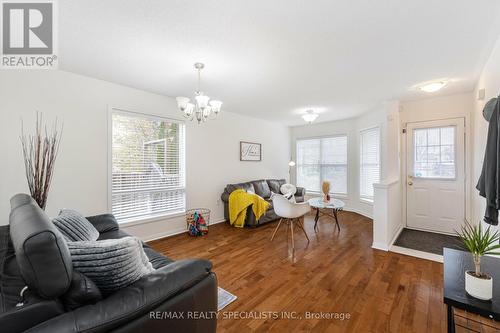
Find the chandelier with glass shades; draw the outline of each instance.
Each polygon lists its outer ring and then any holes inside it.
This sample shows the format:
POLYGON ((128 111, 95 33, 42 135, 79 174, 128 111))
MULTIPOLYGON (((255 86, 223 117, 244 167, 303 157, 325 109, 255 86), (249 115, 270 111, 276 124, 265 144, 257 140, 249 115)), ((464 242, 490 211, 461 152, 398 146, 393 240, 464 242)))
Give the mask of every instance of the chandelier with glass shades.
POLYGON ((315 110, 308 110, 305 112, 307 113, 302 115, 303 120, 310 124, 315 121, 318 116, 318 114, 313 111, 315 110))
POLYGON ((222 102, 218 100, 210 100, 210 97, 206 95, 202 92, 200 88, 201 82, 201 71, 204 67, 204 63, 195 63, 194 66, 198 73, 198 88, 195 94, 195 104, 191 103, 189 97, 178 97, 176 98, 179 110, 183 113, 186 118, 192 121, 192 120, 196 119, 199 124, 208 120, 209 119, 214 119, 219 113, 221 109, 222 102))

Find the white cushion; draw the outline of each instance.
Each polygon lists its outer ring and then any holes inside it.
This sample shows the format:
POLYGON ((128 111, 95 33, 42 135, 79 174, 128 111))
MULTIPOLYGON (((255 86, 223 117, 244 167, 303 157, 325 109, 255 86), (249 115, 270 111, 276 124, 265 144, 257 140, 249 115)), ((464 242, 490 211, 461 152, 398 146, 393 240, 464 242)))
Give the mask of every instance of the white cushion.
POLYGON ((284 197, 288 199, 290 202, 295 203, 296 201, 294 196, 297 190, 296 186, 292 184, 286 183, 288 184, 283 184, 280 188, 280 192, 282 193, 284 197))
POLYGON ((297 189, 295 185, 287 183, 288 184, 284 184, 280 187, 280 191, 283 195, 287 196, 290 195, 294 196, 297 191, 297 189))

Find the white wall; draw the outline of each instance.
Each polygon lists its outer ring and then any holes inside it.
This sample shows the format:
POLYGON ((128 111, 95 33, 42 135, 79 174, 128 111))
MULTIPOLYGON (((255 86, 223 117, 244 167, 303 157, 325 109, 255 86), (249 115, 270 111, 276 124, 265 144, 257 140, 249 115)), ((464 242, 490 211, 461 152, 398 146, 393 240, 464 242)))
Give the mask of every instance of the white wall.
MULTIPOLYGON (((348 165, 347 196, 335 196, 344 201, 349 209, 357 209, 357 203, 355 199, 355 195, 357 179, 357 175, 353 172, 352 167, 356 164, 357 158, 355 151, 356 141, 356 128, 354 119, 348 119, 346 120, 331 122, 326 122, 308 125, 293 127, 290 128, 291 138, 291 151, 292 159, 296 162, 296 141, 302 138, 306 138, 341 135, 347 135, 348 154, 347 159, 348 165)), ((291 177, 292 183, 296 183, 296 166, 291 169, 291 177)), ((319 196, 319 194, 306 193, 308 194, 308 198, 312 196, 319 196)))
MULTIPOLYGON (((320 137, 338 135, 343 134, 348 136, 348 192, 347 196, 335 196, 346 202, 346 210, 350 210, 364 215, 369 217, 373 217, 373 204, 360 200, 359 189, 359 132, 364 129, 379 126, 381 133, 381 179, 384 179, 397 168, 397 164, 393 158, 389 164, 388 158, 389 154, 389 150, 398 149, 393 147, 397 144, 397 139, 389 144, 388 127, 395 117, 397 118, 398 102, 388 102, 382 104, 359 117, 339 121, 319 123, 315 124, 291 127, 291 149, 292 157, 295 161, 296 147, 296 140, 303 138, 320 137)), ((296 178, 295 167, 292 171, 291 176, 293 182, 296 178)))
POLYGON ((483 220, 485 207, 485 199, 479 196, 475 186, 479 177, 481 172, 486 143, 488 128, 488 122, 482 117, 482 110, 486 102, 493 97, 497 97, 500 93, 500 37, 499 37, 489 59, 485 65, 479 78, 475 91, 474 97, 476 98, 478 90, 485 89, 485 100, 479 100, 474 98, 473 111, 473 125, 474 129, 473 152, 473 172, 472 189, 471 194, 473 203, 472 207, 473 213, 473 222, 476 223, 483 220))
MULTIPOLYGON (((465 191, 466 201, 466 219, 471 220, 471 201, 471 177, 467 177, 472 173, 472 136, 471 113, 473 109, 473 92, 465 93, 426 99, 413 101, 401 102, 401 106, 400 117, 401 127, 405 128, 407 123, 455 118, 465 118, 466 145, 465 149, 466 151, 465 157, 466 187, 465 191)), ((401 173, 403 201, 403 220, 406 225, 406 157, 406 136, 401 134, 401 173)))
MULTIPOLYGON (((406 223, 406 136, 402 132, 402 128, 406 127, 407 123, 452 118, 465 118, 467 135, 466 142, 466 172, 470 174, 471 166, 470 160, 471 143, 470 126, 471 120, 470 113, 472 109, 472 93, 466 93, 449 96, 402 102, 398 105, 394 103, 389 105, 387 121, 385 125, 384 142, 382 153, 385 164, 385 176, 379 184, 374 184, 375 191, 374 214, 374 229, 373 248, 388 250, 406 223)), ((466 217, 470 216, 470 180, 466 180, 466 217)))
MULTIPOLYGON (((24 175, 24 169, 19 138, 21 117, 27 127, 32 128, 37 110, 43 112, 47 120, 51 121, 56 117, 65 124, 61 147, 46 211, 51 216, 55 216, 61 207, 73 208, 85 214, 98 214, 108 211, 107 186, 108 182, 107 165, 108 150, 107 141, 108 130, 107 123, 108 106, 118 107, 129 110, 176 118, 180 116, 173 98, 147 92, 62 71, 12 71, 0 72, 0 132, 1 138, 0 224, 8 224, 9 198, 16 193, 28 191, 24 175)), ((218 201, 226 183, 277 177, 284 178, 288 176, 289 146, 289 129, 283 125, 223 111, 218 119, 200 125, 188 122, 186 132, 187 160, 187 207, 209 207, 212 211, 211 222, 223 220, 223 208, 218 201), (263 162, 239 162, 239 144, 240 140, 262 143, 263 162)), ((185 227, 183 216, 144 224, 126 226, 128 231, 144 239, 150 239, 183 231, 185 227)))
POLYGON ((388 251, 393 243, 396 239, 403 227, 401 216, 401 180, 397 179, 387 180, 374 184, 373 233, 373 240, 372 247, 381 250, 388 251))
POLYGON ((373 224, 373 242, 372 247, 383 250, 388 250, 399 233, 403 226, 402 217, 402 203, 400 173, 400 152, 401 150, 399 137, 401 132, 400 117, 400 107, 399 102, 387 102, 382 106, 386 117, 382 123, 381 157, 382 165, 381 181, 374 185, 373 224))

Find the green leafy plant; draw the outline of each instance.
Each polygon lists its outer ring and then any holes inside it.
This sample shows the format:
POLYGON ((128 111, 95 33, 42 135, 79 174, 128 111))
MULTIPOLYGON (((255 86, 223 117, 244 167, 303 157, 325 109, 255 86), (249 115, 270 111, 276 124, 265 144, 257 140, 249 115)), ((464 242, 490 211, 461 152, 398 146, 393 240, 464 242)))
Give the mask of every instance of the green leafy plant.
POLYGON ((475 276, 479 278, 484 278, 488 276, 480 271, 481 256, 488 254, 500 255, 500 252, 494 251, 500 248, 499 240, 500 238, 498 231, 492 232, 489 227, 483 232, 480 222, 478 225, 473 226, 467 222, 461 227, 461 232, 456 232, 458 236, 473 256, 475 267, 475 276))

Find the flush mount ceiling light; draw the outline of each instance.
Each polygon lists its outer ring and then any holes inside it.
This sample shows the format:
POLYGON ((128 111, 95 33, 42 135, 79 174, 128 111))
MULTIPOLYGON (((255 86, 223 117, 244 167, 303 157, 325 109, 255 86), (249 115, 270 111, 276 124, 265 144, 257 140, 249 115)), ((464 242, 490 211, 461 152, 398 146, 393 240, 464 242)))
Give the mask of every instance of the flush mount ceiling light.
POLYGON ((201 90, 201 71, 204 67, 204 63, 195 63, 194 66, 198 73, 198 88, 195 94, 195 103, 197 104, 190 103, 190 99, 187 97, 178 97, 176 98, 178 105, 179 110, 183 113, 186 118, 192 121, 192 120, 196 119, 199 124, 206 121, 206 120, 215 118, 219 113, 221 108, 222 102, 217 100, 210 100, 210 97, 204 94, 201 90))
POLYGON ((443 88, 447 83, 446 81, 441 81, 437 82, 434 82, 426 84, 423 85, 419 87, 419 89, 425 92, 431 93, 436 92, 443 88))
POLYGON ((315 111, 312 110, 308 110, 307 109, 306 114, 302 115, 303 120, 310 124, 314 121, 316 120, 319 115, 313 112, 315 111))

